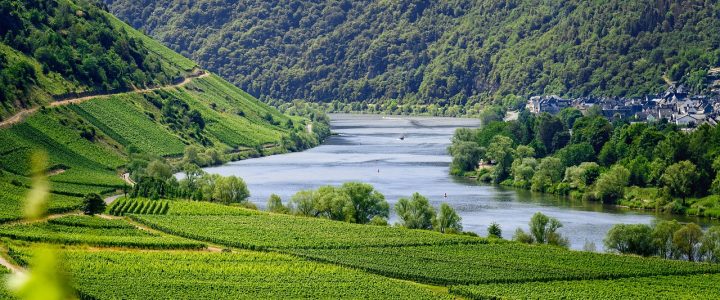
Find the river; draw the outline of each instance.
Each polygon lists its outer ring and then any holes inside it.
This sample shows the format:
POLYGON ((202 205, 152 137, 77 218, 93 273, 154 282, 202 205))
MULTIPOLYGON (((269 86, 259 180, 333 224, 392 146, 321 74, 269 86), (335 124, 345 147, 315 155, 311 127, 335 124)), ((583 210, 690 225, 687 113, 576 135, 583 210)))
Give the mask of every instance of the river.
MULTIPOLYGON (((266 201, 272 193, 279 194, 285 203, 296 192, 302 189, 316 188, 322 185, 337 185, 350 181, 359 181, 371 184, 384 195, 392 207, 398 198, 410 196, 414 191, 423 194, 437 207, 443 202, 447 202, 456 209, 461 217, 464 229, 485 236, 488 224, 495 222, 501 226, 504 238, 511 238, 517 228, 528 229, 528 221, 534 213, 540 212, 560 220, 564 224, 560 232, 569 239, 572 249, 583 249, 586 242, 593 243, 599 251, 603 249, 602 240, 613 224, 622 223, 650 223, 658 217, 668 218, 667 214, 660 216, 593 202, 574 201, 560 197, 478 183, 473 180, 448 176, 448 166, 451 160, 446 150, 455 129, 459 127, 479 127, 479 121, 474 119, 409 117, 389 117, 373 115, 331 115, 331 125, 334 135, 321 145, 307 151, 238 161, 221 166, 204 169, 210 173, 241 176, 245 181, 251 193, 250 200, 261 208, 265 207, 266 201)), ((683 221, 707 222, 707 220, 682 218, 683 221)), ((389 220, 393 223, 398 220, 393 214, 389 220)))

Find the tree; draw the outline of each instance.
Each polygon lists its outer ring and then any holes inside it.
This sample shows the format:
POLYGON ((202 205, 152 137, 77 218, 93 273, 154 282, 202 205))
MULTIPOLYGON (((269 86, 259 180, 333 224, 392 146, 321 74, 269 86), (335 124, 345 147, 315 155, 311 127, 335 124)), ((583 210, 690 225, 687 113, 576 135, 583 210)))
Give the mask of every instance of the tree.
POLYGON ((567 246, 567 240, 562 238, 556 231, 563 226, 561 222, 555 218, 549 217, 537 211, 530 220, 530 233, 536 243, 545 244, 543 243, 562 246, 567 246))
POLYGON ((435 217, 435 210, 429 203, 428 199, 416 192, 412 195, 410 199, 406 198, 400 198, 395 206, 395 210, 401 221, 401 226, 412 229, 432 229, 433 220, 435 217))
POLYGON ((373 218, 377 216, 385 218, 389 217, 389 206, 385 199, 384 195, 374 189, 373 185, 357 182, 349 182, 342 185, 342 190, 349 198, 354 208, 354 221, 361 224, 366 224, 373 218))
POLYGON ((709 228, 705 233, 702 238, 701 243, 702 245, 700 251, 707 261, 713 262, 715 263, 720 262, 720 226, 715 225, 709 228))
POLYGON ((555 183, 559 182, 562 180, 564 172, 564 168, 560 159, 550 156, 542 159, 537 167, 535 172, 532 178, 532 184, 531 189, 535 191, 545 191, 551 186, 555 183))
POLYGON ((613 131, 612 125, 602 116, 586 116, 588 117, 583 117, 576 120, 573 127, 573 134, 571 138, 571 144, 577 144, 585 142, 590 144, 592 146, 596 153, 600 153, 601 149, 610 138, 613 131))
POLYGON ((170 165, 161 160, 154 160, 149 163, 146 169, 146 172, 148 176, 161 180, 166 180, 172 177, 172 169, 170 165))
POLYGON ((649 256, 655 253, 651 236, 652 228, 645 224, 615 224, 609 231, 604 241, 605 247, 623 254, 634 254, 644 256, 649 256))
POLYGON ((502 238, 502 231, 500 225, 495 222, 492 222, 488 228, 488 237, 502 238))
POLYGON ((314 190, 301 190, 294 194, 291 198, 289 208, 293 214, 304 216, 313 217, 317 217, 318 213, 314 204, 315 192, 314 190))
POLYGON ((693 223, 689 223, 684 226, 678 230, 673 234, 673 244, 675 248, 680 254, 685 256, 689 261, 695 261, 698 257, 699 244, 701 240, 703 233, 701 229, 697 224, 693 223))
POLYGON ((504 180, 507 174, 513 160, 513 149, 512 147, 513 141, 508 137, 500 135, 495 135, 492 139, 485 153, 485 157, 495 163, 495 166, 493 172, 493 179, 496 183, 504 180))
POLYGON ((594 194, 595 198, 605 203, 611 203, 618 199, 622 198, 624 194, 624 190, 629 181, 630 172, 627 169, 620 165, 613 165, 610 170, 600 175, 596 183, 594 194))
POLYGON ((573 107, 569 107, 562 110, 557 114, 559 118, 565 126, 567 128, 573 128, 575 121, 580 118, 584 116, 583 115, 581 111, 573 107))
POLYGON ((513 236, 513 240, 522 243, 531 244, 535 241, 532 235, 528 234, 520 228, 517 228, 513 236))
POLYGON ((324 217, 333 220, 350 222, 354 222, 355 211, 350 197, 340 188, 329 186, 322 186, 314 193, 313 204, 318 217, 324 217))
POLYGON ((446 203, 442 203, 434 223, 433 224, 434 229, 442 233, 461 233, 463 228, 461 223, 462 219, 451 206, 446 203))
POLYGON ((569 145, 561 149, 556 152, 555 157, 559 158, 562 162, 565 167, 575 166, 581 163, 586 162, 591 162, 595 160, 595 153, 592 147, 589 143, 584 142, 582 143, 569 145))
POLYGON ((671 195, 682 198, 683 206, 685 203, 685 198, 691 195, 693 192, 692 188, 699 176, 696 167, 692 162, 686 160, 671 165, 667 168, 661 178, 663 185, 669 189, 671 195))
POLYGON ((567 131, 562 122, 556 117, 543 112, 536 119, 536 138, 543 149, 539 149, 541 153, 550 154, 565 146, 569 140, 569 136, 567 136, 567 131))
POLYGON ((247 200, 250 195, 249 191, 245 183, 241 178, 234 176, 227 177, 222 177, 218 178, 215 184, 213 194, 213 199, 214 199, 225 204, 237 203, 241 203, 247 200))
POLYGON ((98 194, 94 193, 86 194, 83 200, 83 213, 87 215, 92 215, 103 212, 106 208, 106 204, 103 200, 98 194))
POLYGON ((655 224, 651 234, 653 246, 660 257, 667 259, 672 259, 677 257, 675 250, 673 246, 673 237, 674 233, 678 231, 682 226, 675 220, 670 221, 661 221, 655 224))
POLYGON ((267 202, 267 210, 274 213, 286 214, 289 213, 289 209, 285 206, 284 206, 280 197, 280 196, 273 194, 272 193, 267 202))
POLYGON ((451 174, 456 175, 462 175, 463 172, 475 170, 482 154, 482 149, 476 142, 470 141, 458 141, 460 142, 455 142, 449 146, 448 150, 453 159, 451 163, 451 174))

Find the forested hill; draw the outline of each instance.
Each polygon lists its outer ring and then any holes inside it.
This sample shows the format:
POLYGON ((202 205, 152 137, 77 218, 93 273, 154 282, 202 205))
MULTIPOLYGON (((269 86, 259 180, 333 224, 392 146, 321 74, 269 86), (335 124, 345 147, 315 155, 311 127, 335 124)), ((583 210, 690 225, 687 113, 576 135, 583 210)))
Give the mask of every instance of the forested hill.
MULTIPOLYGON (((47 173, 51 192, 73 197, 91 193, 107 194, 125 186, 125 178, 118 175, 128 173, 135 180, 152 170, 162 170, 167 177, 187 166, 206 166, 249 157, 301 150, 318 144, 329 131, 324 115, 306 107, 293 107, 295 115, 312 115, 312 127, 308 118, 283 114, 219 77, 201 69, 197 64, 137 31, 88 0, 0 0, 0 105, 0 207, 0 218, 17 218, 33 171, 29 162, 41 152, 47 153, 47 166, 40 166, 47 173), (17 200, 11 208, 5 208, 9 198, 17 200)), ((78 199, 72 198, 69 203, 77 203, 78 199)))
POLYGON ((170 51, 158 54, 145 44, 143 37, 130 35, 117 20, 97 7, 82 1, 51 1, 35 0, 29 1, 5 0, 0 2, 0 100, 2 105, 0 117, 9 115, 20 109, 37 104, 44 104, 56 99, 79 93, 128 90, 138 88, 166 85, 183 78, 196 64, 170 51))
POLYGON ((679 81, 696 90, 703 90, 706 69, 720 64, 720 3, 716 1, 650 0, 611 0, 605 1, 463 0, 441 1, 419 0, 378 1, 362 0, 290 1, 170 0, 105 0, 112 12, 135 27, 140 28, 175 50, 198 61, 227 78, 252 94, 285 100, 304 99, 315 101, 375 101, 381 99, 399 99, 410 103, 471 104, 486 99, 501 99, 508 94, 523 95, 536 94, 632 96, 663 90, 667 81, 679 81))

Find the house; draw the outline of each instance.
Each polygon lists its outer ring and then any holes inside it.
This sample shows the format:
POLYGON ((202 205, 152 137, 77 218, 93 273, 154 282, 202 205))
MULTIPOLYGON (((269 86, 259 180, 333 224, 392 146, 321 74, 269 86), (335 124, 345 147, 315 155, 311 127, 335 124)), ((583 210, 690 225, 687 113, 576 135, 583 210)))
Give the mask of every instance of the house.
POLYGON ((537 114, 544 113, 557 114, 563 109, 571 106, 572 102, 571 100, 564 99, 556 95, 549 96, 532 96, 525 107, 532 113, 537 114))
POLYGON ((693 127, 698 125, 704 122, 706 118, 706 116, 702 114, 686 114, 684 115, 680 115, 675 118, 675 121, 676 125, 680 126, 684 126, 693 127))

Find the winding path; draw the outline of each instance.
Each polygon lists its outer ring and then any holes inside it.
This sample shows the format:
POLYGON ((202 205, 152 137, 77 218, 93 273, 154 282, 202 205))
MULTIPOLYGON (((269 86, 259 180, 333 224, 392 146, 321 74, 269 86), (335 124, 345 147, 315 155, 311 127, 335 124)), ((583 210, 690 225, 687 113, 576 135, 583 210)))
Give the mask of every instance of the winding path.
MULTIPOLYGON (((209 76, 210 73, 201 70, 201 71, 187 76, 180 82, 176 84, 150 88, 142 89, 137 89, 132 91, 115 93, 95 95, 73 98, 49 103, 49 107, 55 107, 81 103, 92 99, 99 98, 109 97, 121 94, 134 93, 145 93, 163 89, 181 87, 189 83, 196 78, 203 78, 209 76)), ((40 107, 34 107, 19 111, 14 115, 0 122, 0 128, 8 127, 21 122, 28 116, 33 114, 38 111, 40 107)))

